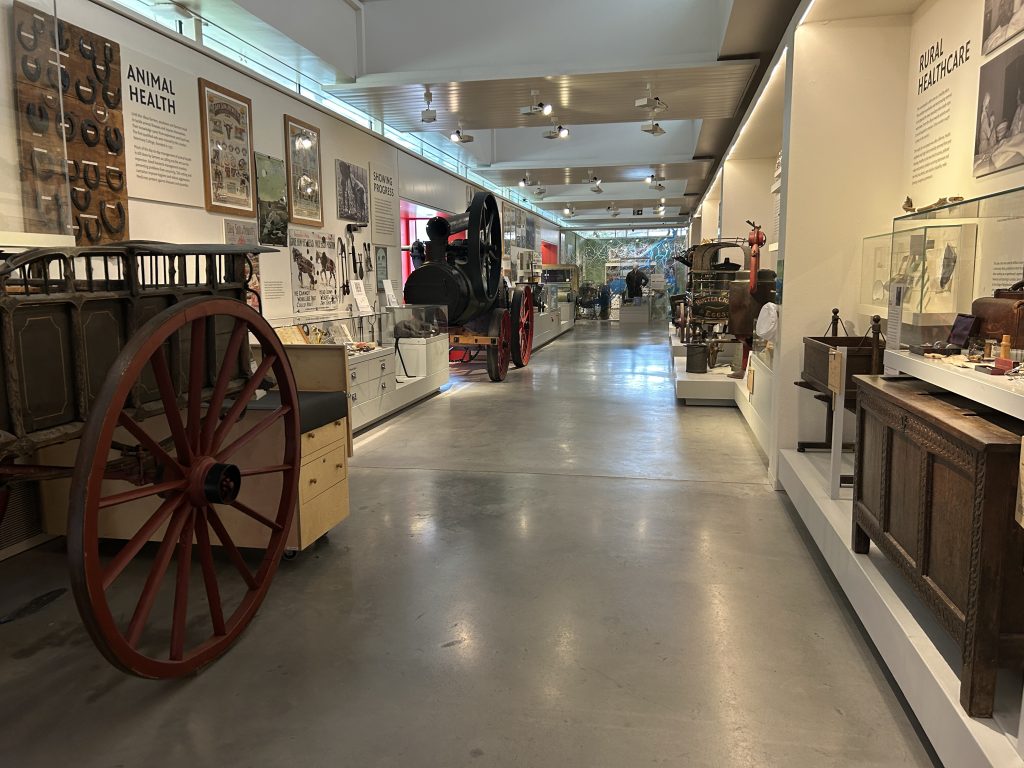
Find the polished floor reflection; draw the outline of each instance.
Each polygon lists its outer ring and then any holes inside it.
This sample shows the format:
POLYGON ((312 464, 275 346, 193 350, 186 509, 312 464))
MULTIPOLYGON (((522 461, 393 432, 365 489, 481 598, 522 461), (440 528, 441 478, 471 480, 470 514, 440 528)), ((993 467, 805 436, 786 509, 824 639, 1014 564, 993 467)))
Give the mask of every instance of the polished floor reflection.
MULTIPOLYGON (((312 550, 283 566, 264 608, 239 646, 196 679, 169 684, 127 679, 107 666, 91 648, 68 596, 0 630, 0 754, 9 765, 164 766, 643 766, 927 766, 931 761, 847 610, 813 560, 783 499, 767 485, 764 464, 736 410, 680 407, 673 398, 664 330, 627 331, 608 324, 583 323, 497 385, 475 370, 442 394, 358 438, 352 473, 352 517, 312 550)), ((65 581, 61 554, 44 548, 0 565, 0 613, 18 595, 36 595, 65 581)))

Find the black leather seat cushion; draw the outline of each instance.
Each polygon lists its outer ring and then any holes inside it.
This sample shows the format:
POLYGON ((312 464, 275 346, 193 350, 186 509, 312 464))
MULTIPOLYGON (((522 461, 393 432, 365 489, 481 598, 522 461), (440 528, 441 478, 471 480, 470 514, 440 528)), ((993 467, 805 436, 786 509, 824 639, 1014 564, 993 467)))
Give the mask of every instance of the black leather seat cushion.
MULTIPOLYGON (((347 416, 347 398, 344 392, 315 392, 299 391, 299 400, 301 432, 306 433, 324 426, 347 416)), ((280 397, 278 391, 270 391, 264 397, 249 404, 249 411, 272 411, 281 406, 280 397)))

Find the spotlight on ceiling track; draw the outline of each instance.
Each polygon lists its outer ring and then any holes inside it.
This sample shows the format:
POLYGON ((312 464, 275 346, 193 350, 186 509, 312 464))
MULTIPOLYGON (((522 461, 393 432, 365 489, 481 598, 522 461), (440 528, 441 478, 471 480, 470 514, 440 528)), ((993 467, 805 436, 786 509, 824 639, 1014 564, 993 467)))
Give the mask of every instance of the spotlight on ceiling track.
POLYGON ((545 187, 539 186, 534 189, 534 193, 536 197, 541 197, 546 194, 547 191, 545 187))
POLYGON ((646 85, 646 96, 635 100, 634 105, 637 108, 647 110, 653 113, 660 113, 668 110, 668 105, 658 97, 653 95, 650 83, 646 85))
POLYGON ((649 185, 653 185, 665 181, 665 178, 658 176, 656 173, 652 172, 645 178, 645 182, 649 185))
POLYGON ((432 94, 428 86, 426 87, 423 96, 426 106, 426 108, 421 111, 421 123, 432 123, 436 121, 436 111, 430 107, 432 100, 432 94))
POLYGON ((451 141, 457 143, 468 143, 473 142, 475 137, 468 133, 464 132, 460 124, 459 128, 451 133, 450 136, 451 141))
POLYGON ((665 134, 666 132, 660 125, 660 123, 656 122, 651 118, 650 122, 641 126, 642 131, 653 136, 660 136, 665 134))
POLYGON ((651 185, 651 189, 658 191, 664 191, 666 188, 664 184, 658 183, 656 183, 651 185))
POLYGON ((580 182, 586 184, 599 185, 602 183, 602 180, 595 175, 592 169, 588 169, 588 175, 580 182))
POLYGON ((535 90, 531 90, 531 105, 520 108, 520 114, 527 116, 539 115, 550 116, 554 110, 551 104, 539 101, 539 91, 535 90))
POLYGON ((544 138, 549 139, 564 139, 569 137, 569 129, 561 125, 551 127, 551 129, 544 133, 544 138))
POLYGON ((531 179, 529 173, 528 173, 518 181, 518 187, 530 187, 534 186, 538 183, 531 179))
POLYGON ((608 206, 606 210, 610 215, 612 217, 618 217, 620 214, 620 210, 617 204, 613 204, 608 206))
POLYGON ((575 215, 576 212, 574 206, 570 205, 563 208, 563 213, 566 217, 571 218, 575 215))

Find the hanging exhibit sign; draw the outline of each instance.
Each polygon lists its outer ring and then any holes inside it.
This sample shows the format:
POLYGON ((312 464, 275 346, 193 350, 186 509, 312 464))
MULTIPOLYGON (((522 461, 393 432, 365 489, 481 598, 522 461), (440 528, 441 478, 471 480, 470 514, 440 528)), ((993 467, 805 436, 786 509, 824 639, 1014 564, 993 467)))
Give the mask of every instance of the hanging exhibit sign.
POLYGON ((199 82, 204 182, 204 193, 206 209, 212 212, 255 216, 255 195, 252 181, 254 177, 252 141, 252 104, 250 99, 200 78, 199 82))
POLYGON ((337 215, 339 219, 365 224, 369 223, 369 213, 368 176, 367 168, 336 159, 335 163, 337 195, 337 215))
POLYGON ((400 245, 399 234, 399 210, 397 169, 393 165, 370 162, 370 221, 373 240, 378 243, 394 246, 400 245))
POLYGON ((288 189, 289 220, 293 223, 319 227, 323 225, 320 140, 320 132, 318 128, 288 115, 284 116, 288 189))
POLYGON ((289 253, 291 274, 292 310, 297 315, 313 312, 334 311, 339 310, 339 300, 337 258, 337 237, 323 232, 289 227, 289 253))
POLYGON ((288 203, 286 169, 284 160, 259 153, 255 153, 258 225, 259 229, 259 242, 264 245, 287 246, 288 210, 288 203))
POLYGON ((126 141, 126 170, 132 197, 184 205, 199 206, 204 205, 202 166, 199 129, 200 123, 198 89, 194 76, 136 51, 122 49, 121 82, 126 141))

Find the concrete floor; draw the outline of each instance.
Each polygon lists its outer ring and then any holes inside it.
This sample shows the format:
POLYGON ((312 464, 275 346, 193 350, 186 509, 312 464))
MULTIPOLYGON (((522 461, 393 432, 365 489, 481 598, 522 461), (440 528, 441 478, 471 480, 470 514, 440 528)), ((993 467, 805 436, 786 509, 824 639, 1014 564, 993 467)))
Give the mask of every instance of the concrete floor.
MULTIPOLYGON (((0 762, 6 765, 161 766, 640 766, 929 766, 930 758, 848 611, 811 556, 784 498, 767 486, 764 464, 736 410, 678 406, 674 401, 664 329, 633 331, 585 322, 497 385, 475 372, 444 393, 357 439, 352 480, 352 517, 312 550, 284 565, 259 616, 234 650, 195 679, 167 684, 127 678, 102 662, 80 625, 70 594, 0 630, 0 762)), ((63 554, 51 545, 0 564, 0 615, 65 581, 63 554)))

